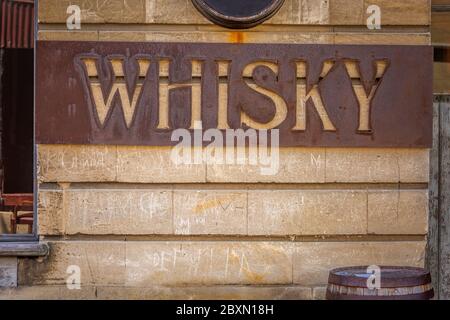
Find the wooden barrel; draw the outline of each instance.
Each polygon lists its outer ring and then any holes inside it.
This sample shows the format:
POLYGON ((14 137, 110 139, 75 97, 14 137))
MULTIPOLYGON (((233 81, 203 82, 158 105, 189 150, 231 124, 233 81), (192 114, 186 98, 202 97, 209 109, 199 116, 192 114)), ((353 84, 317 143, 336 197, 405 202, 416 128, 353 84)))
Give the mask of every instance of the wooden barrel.
POLYGON ((404 267, 392 267, 388 266, 380 267, 379 281, 374 289, 373 281, 376 274, 369 270, 367 266, 354 267, 340 268, 330 271, 326 296, 327 300, 431 300, 434 296, 434 291, 431 282, 431 277, 429 272, 422 268, 404 267))

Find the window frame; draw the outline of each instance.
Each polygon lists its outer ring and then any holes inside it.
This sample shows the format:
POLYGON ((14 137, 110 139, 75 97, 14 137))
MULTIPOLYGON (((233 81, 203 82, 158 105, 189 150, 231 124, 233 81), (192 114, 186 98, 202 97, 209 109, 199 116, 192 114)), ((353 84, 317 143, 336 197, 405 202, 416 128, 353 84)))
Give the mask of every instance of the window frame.
MULTIPOLYGON (((34 26, 32 26, 34 32, 33 47, 33 75, 34 79, 33 96, 33 166, 33 225, 31 234, 0 234, 0 257, 9 254, 15 255, 14 252, 17 251, 16 255, 20 256, 27 252, 32 256, 35 255, 41 256, 42 254, 41 250, 43 245, 46 249, 48 247, 44 244, 41 244, 39 240, 38 225, 37 221, 38 219, 37 205, 38 201, 37 166, 36 126, 36 91, 35 87, 36 81, 36 49, 38 25, 38 19, 35 18, 38 16, 38 0, 34 0, 34 6, 33 10, 34 20, 34 26)), ((43 250, 47 252, 49 250, 43 250)))

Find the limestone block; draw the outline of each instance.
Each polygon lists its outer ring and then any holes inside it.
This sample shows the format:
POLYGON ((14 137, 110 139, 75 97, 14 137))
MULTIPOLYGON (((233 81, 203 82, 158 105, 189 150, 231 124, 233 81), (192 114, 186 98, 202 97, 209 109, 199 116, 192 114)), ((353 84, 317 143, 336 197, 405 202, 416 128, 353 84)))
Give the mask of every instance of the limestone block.
POLYGON ((426 241, 394 241, 392 242, 319 242, 301 243, 297 244, 296 251, 294 255, 293 263, 294 283, 305 286, 325 286, 328 281, 329 270, 340 267, 367 265, 409 266, 424 267, 424 260, 426 241))
POLYGON ((391 191, 379 190, 381 191, 370 191, 368 197, 368 232, 375 234, 419 234, 426 235, 428 231, 428 194, 427 190, 415 190, 391 191))
POLYGON ((236 234, 247 235, 247 195, 246 191, 238 191, 194 190, 176 190, 174 193, 174 222, 175 234, 228 234, 236 234))
POLYGON ((40 182, 97 182, 114 181, 116 177, 116 172, 117 154, 115 146, 77 145, 38 145, 38 177, 40 182))
POLYGON ((171 160, 171 147, 138 147, 118 146, 117 182, 145 183, 165 183, 206 182, 206 164, 177 164, 171 160))
POLYGON ((143 234, 147 235, 156 234, 172 234, 172 191, 165 189, 73 189, 67 190, 65 194, 66 220, 65 230, 67 234, 119 234, 124 235, 131 234, 136 235, 143 234))
POLYGON ((327 190, 273 190, 255 191, 251 190, 249 194, 249 234, 254 235, 314 235, 365 234, 367 230, 367 197, 365 191, 327 190))

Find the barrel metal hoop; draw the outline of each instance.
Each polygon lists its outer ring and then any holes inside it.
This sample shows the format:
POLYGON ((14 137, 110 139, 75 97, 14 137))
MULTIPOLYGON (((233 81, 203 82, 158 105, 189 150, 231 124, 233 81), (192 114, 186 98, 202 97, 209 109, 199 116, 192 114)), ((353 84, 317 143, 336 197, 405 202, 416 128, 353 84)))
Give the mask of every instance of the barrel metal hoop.
POLYGON ((422 293, 404 295, 390 296, 371 296, 351 295, 347 295, 336 293, 331 292, 327 289, 326 296, 326 300, 431 300, 434 296, 434 290, 432 289, 422 293))

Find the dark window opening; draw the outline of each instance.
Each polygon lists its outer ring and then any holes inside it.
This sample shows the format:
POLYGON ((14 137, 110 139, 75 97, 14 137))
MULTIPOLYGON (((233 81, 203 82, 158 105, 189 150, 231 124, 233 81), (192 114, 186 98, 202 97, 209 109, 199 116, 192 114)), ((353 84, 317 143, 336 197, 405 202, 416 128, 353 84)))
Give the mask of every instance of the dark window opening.
POLYGON ((34 147, 33 136, 34 132, 33 128, 34 120, 33 112, 34 78, 34 49, 2 49, 1 66, 2 72, 0 87, 0 102, 0 138, 1 142, 0 155, 1 202, 0 225, 0 234, 27 234, 32 233, 34 220, 33 210, 34 160, 33 162, 34 147))
POLYGON ((441 47, 435 46, 434 49, 434 61, 437 62, 450 62, 450 47, 441 47))
POLYGON ((0 241, 23 241, 35 239, 34 182, 34 40, 35 23, 34 14, 34 0, 0 0, 0 241))

